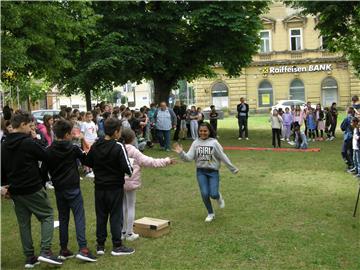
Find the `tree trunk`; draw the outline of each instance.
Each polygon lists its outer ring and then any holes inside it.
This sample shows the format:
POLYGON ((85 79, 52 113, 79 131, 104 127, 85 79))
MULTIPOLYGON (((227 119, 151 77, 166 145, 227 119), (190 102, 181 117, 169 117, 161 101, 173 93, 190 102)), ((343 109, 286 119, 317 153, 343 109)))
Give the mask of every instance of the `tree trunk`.
POLYGON ((162 102, 166 102, 167 106, 169 103, 169 96, 171 89, 174 84, 173 82, 165 80, 166 79, 157 78, 153 78, 154 84, 154 96, 155 100, 153 101, 157 104, 159 104, 162 102))
POLYGON ((91 111, 92 110, 91 101, 91 93, 90 89, 86 89, 84 92, 85 96, 86 104, 87 111, 91 111))

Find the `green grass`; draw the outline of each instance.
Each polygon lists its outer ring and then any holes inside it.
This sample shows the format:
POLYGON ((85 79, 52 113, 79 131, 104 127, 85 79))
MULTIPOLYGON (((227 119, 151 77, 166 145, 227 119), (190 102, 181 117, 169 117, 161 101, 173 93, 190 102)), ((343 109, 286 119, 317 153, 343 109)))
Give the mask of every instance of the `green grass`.
MULTIPOLYGON (((221 190, 226 202, 226 209, 220 210, 215 205, 216 219, 212 224, 204 224, 206 212, 201 200, 196 180, 194 163, 186 163, 179 161, 175 166, 159 169, 143 169, 143 188, 137 192, 136 218, 147 216, 168 219, 172 221, 170 234, 157 239, 141 239, 127 244, 135 248, 137 253, 128 257, 112 257, 109 253, 111 242, 107 242, 107 253, 94 264, 85 264, 74 259, 64 263, 61 269, 252 269, 360 269, 359 250, 359 237, 360 229, 359 218, 353 218, 352 213, 358 187, 356 180, 344 172, 344 165, 340 157, 341 135, 340 132, 334 142, 312 142, 309 147, 321 147, 321 153, 288 153, 244 151, 227 151, 228 156, 241 171, 236 175, 232 175, 224 166, 221 170, 221 190)), ((1 269, 22 269, 24 261, 17 224, 11 201, 2 200, 1 269)), ((237 123, 235 118, 228 118, 219 122, 220 141, 223 145, 271 147, 271 131, 266 116, 249 118, 250 141, 237 141, 237 123)), ((93 194, 93 184, 85 179, 82 183, 87 219, 87 236, 90 248, 94 251, 95 243, 95 218, 93 194)), ((36 249, 39 252, 39 223, 33 218, 33 236, 36 249)), ((73 220, 70 224, 70 248, 76 252, 77 247, 73 220)), ((165 156, 165 152, 154 149, 145 153, 157 157, 165 156)), ((58 229, 54 232, 53 251, 58 252, 58 229)), ((51 200, 55 208, 54 193, 49 191, 51 200)), ((191 142, 187 140, 183 147, 188 148, 191 142)), ((39 269, 45 269, 45 265, 40 265, 39 269)), ((176 157, 175 153, 169 155, 176 157)))

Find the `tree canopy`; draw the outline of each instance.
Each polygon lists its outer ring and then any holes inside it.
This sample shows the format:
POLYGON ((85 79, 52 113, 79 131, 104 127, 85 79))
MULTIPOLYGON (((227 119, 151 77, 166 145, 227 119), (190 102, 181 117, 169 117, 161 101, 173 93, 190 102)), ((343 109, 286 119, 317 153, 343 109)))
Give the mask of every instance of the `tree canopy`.
POLYGON ((286 4, 296 8, 301 8, 303 14, 310 14, 318 17, 318 23, 316 28, 320 30, 321 35, 328 41, 328 48, 333 51, 343 52, 347 59, 351 61, 358 74, 360 74, 360 1, 286 1, 286 4))
POLYGON ((267 8, 268 1, 224 2, 168 1, 73 2, 69 1, 35 2, 21 2, 2 2, 2 71, 14 71, 16 75, 33 76, 37 78, 43 78, 59 85, 64 93, 70 94, 81 92, 85 94, 88 108, 91 109, 91 91, 111 90, 114 85, 125 84, 128 80, 140 82, 143 78, 154 80, 156 102, 167 101, 171 88, 175 86, 179 80, 192 80, 200 76, 214 76, 212 65, 221 64, 230 76, 238 76, 242 68, 250 64, 253 54, 257 53, 259 40, 258 32, 262 27, 260 16, 267 8))

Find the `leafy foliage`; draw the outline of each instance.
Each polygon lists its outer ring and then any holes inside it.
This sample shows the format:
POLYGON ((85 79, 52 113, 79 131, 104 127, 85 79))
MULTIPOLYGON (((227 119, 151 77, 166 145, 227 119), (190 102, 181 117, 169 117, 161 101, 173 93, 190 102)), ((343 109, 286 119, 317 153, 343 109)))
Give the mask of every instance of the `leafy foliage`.
POLYGON ((318 20, 317 28, 320 30, 321 34, 329 43, 329 49, 333 51, 339 51, 344 52, 345 55, 351 62, 358 74, 360 74, 360 2, 356 1, 286 1, 286 4, 294 7, 303 9, 302 13, 317 16, 318 20))

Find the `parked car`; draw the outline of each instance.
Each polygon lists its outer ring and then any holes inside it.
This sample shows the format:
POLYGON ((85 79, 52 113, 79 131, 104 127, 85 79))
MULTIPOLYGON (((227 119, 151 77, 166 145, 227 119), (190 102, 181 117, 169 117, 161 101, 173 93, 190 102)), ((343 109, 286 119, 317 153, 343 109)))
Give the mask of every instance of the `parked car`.
MULTIPOLYGON (((284 112, 285 110, 285 109, 287 106, 290 110, 292 105, 294 106, 299 105, 302 111, 305 107, 306 105, 306 102, 301 100, 279 100, 277 104, 272 107, 272 112, 275 109, 279 110, 281 108, 284 112)), ((312 107, 315 108, 316 106, 315 107, 312 103, 312 107)))
POLYGON ((36 119, 37 123, 43 123, 43 119, 44 115, 55 115, 59 114, 60 110, 50 109, 45 109, 43 110, 35 110, 31 112, 32 116, 36 119))

